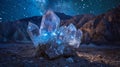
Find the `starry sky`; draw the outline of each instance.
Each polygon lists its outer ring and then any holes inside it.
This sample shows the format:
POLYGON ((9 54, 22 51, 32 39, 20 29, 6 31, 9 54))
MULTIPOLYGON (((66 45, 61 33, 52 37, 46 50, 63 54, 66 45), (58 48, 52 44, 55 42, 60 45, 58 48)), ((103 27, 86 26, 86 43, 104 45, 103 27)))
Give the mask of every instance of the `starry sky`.
POLYGON ((52 10, 58 12, 64 13, 68 15, 75 16, 73 15, 84 14, 91 14, 98 15, 107 11, 115 7, 120 4, 120 0, 0 0, 0 22, 12 21, 17 20, 23 18, 35 16, 40 16, 44 14, 47 10, 52 10))

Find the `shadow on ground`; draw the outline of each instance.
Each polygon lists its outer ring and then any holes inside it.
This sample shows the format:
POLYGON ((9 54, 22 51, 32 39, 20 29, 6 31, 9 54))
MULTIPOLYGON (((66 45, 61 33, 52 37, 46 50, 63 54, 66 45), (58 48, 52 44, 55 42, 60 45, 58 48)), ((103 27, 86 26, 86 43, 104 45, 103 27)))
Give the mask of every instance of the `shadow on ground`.
MULTIPOLYGON (((108 56, 105 55, 104 54, 104 53, 97 49, 97 52, 95 48, 87 48, 89 47, 85 48, 86 47, 82 48, 82 47, 80 48, 76 51, 77 55, 69 57, 64 57, 62 56, 53 60, 49 60, 45 58, 41 57, 32 57, 32 53, 34 53, 34 47, 32 45, 28 44, 0 44, 0 67, 111 67, 120 65, 119 62, 117 63, 110 64, 110 61, 107 61, 110 60, 112 61, 112 59, 108 58, 107 59, 109 60, 104 59, 107 57, 110 57, 107 55, 108 56), (103 56, 107 56, 106 57, 105 57, 103 56)), ((114 58, 114 56, 112 57, 111 55, 111 58, 114 58)), ((118 58, 117 60, 119 60, 118 58)))

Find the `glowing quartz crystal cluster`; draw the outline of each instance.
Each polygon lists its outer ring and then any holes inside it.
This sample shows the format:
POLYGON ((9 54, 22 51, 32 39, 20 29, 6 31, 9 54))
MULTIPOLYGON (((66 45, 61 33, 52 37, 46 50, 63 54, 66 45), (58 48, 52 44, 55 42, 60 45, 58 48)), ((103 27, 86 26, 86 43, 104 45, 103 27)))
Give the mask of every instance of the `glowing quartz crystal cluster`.
POLYGON ((45 15, 44 14, 41 22, 40 28, 36 25, 30 22, 29 22, 28 26, 27 31, 31 39, 34 44, 34 46, 36 46, 46 44, 46 45, 50 44, 59 45, 63 45, 59 47, 58 46, 59 53, 60 51, 59 49, 64 49, 64 46, 72 46, 74 48, 78 48, 81 42, 82 32, 79 28, 78 31, 76 28, 72 23, 67 26, 61 26, 60 28, 60 18, 53 12, 49 10, 50 11, 47 11, 45 15))

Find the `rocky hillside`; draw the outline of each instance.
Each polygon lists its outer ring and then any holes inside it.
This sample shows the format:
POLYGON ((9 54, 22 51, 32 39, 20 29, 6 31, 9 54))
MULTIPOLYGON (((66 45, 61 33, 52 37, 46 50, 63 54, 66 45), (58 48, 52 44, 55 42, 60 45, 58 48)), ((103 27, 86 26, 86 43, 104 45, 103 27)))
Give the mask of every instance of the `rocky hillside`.
MULTIPOLYGON (((27 27, 29 22, 35 23, 36 25, 40 26, 41 21, 42 17, 43 16, 35 16, 33 17, 27 18, 18 20, 13 22, 1 22, 0 25, 0 42, 17 42, 30 41, 30 39, 27 32, 27 27)), ((66 15, 62 13, 55 12, 60 18, 60 19, 64 20, 72 18, 71 16, 66 15)))
POLYGON ((81 27, 79 27, 82 31, 83 29, 84 34, 83 39, 84 42, 88 42, 103 43, 112 43, 110 44, 114 43, 119 44, 120 42, 120 6, 110 11, 108 11, 108 12, 101 15, 95 17, 88 21, 81 27))
MULTIPOLYGON (((61 25, 67 25, 71 23, 73 23, 77 28, 82 30, 83 32, 82 43, 91 43, 91 42, 99 44, 113 44, 111 43, 119 44, 120 42, 120 6, 117 7, 103 14, 96 16, 89 14, 73 16, 73 17, 66 15, 62 13, 55 13, 60 17, 61 21, 61 25)), ((31 22, 37 24, 39 27, 41 20, 42 16, 37 16, 35 17, 27 18, 19 20, 12 22, 6 22, 2 23, 1 21, 0 26, 0 42, 16 42, 21 41, 19 42, 26 41, 30 41, 30 39, 28 35, 26 30, 27 28, 28 22, 31 22)))
POLYGON ((120 6, 118 6, 118 7, 111 10, 103 14, 97 16, 91 15, 86 14, 88 15, 79 15, 75 16, 72 18, 68 20, 62 21, 63 24, 61 25, 68 25, 70 23, 74 23, 72 24, 76 25, 77 28, 82 30, 83 31, 83 35, 82 42, 85 43, 89 43, 93 42, 99 44, 119 44, 120 42, 120 6))

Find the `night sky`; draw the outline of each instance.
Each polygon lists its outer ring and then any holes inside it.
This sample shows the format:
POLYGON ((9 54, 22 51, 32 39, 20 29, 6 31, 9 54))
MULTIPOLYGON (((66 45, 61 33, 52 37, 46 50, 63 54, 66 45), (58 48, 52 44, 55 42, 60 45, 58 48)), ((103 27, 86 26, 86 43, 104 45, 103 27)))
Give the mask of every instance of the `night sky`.
POLYGON ((65 13, 65 14, 73 16, 73 15, 84 14, 93 14, 98 15, 107 11, 111 9, 120 4, 120 0, 0 0, 0 22, 11 21, 17 20, 22 18, 35 16, 39 16, 44 14, 46 10, 47 11, 48 9, 58 12, 65 13))

